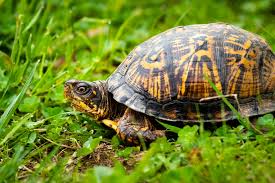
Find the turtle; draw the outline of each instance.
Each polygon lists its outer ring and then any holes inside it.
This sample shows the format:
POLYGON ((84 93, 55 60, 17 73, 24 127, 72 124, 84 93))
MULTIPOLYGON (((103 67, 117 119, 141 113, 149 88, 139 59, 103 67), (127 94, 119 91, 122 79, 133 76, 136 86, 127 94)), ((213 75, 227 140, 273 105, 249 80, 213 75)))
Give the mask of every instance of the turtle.
POLYGON ((194 123, 199 122, 219 122, 237 119, 238 114, 244 117, 248 117, 275 112, 275 55, 266 41, 259 36, 233 25, 222 23, 212 23, 208 24, 198 24, 174 27, 154 36, 135 47, 118 67, 107 79, 93 82, 73 79, 68 80, 64 85, 64 95, 78 111, 84 112, 116 131, 120 139, 127 144, 140 144, 142 140, 149 143, 165 135, 165 130, 157 128, 158 120, 164 122, 175 124, 182 122, 194 123))

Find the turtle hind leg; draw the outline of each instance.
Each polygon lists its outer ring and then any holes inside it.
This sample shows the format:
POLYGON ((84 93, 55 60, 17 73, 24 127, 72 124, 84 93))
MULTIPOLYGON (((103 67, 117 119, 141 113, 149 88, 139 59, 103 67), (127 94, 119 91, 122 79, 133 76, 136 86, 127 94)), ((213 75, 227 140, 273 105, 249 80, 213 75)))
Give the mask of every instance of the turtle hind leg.
POLYGON ((125 112, 123 116, 118 120, 117 133, 122 140, 127 144, 132 145, 138 145, 142 142, 139 141, 142 140, 146 143, 149 143, 155 140, 159 137, 161 137, 165 136, 165 131, 163 130, 156 130, 154 126, 152 124, 149 118, 145 115, 141 113, 139 113, 128 108, 125 112))

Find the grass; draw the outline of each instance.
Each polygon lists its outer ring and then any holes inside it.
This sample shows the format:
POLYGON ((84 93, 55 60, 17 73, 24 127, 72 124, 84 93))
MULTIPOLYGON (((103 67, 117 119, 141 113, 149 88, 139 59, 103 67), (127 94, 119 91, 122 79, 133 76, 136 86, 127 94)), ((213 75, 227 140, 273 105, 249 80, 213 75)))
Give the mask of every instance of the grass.
POLYGON ((73 111, 63 98, 63 83, 70 78, 89 80, 106 79, 134 47, 151 36, 177 25, 216 22, 228 22, 258 34, 265 38, 274 50, 275 46, 275 27, 274 4, 273 0, 251 1, 217 1, 211 0, 199 1, 155 0, 149 1, 141 0, 137 2, 124 0, 106 1, 99 0, 87 1, 82 0, 76 1, 71 0, 27 1, 0 0, 0 143, 0 182, 137 182, 275 182, 275 145, 274 141, 275 121, 271 113, 256 119, 255 127, 265 133, 259 134, 243 125, 213 125, 211 129, 204 128, 203 124, 187 126, 181 129, 175 127, 170 129, 178 134, 178 139, 160 138, 144 151, 137 147, 124 147, 112 130, 108 129, 87 116, 73 111))

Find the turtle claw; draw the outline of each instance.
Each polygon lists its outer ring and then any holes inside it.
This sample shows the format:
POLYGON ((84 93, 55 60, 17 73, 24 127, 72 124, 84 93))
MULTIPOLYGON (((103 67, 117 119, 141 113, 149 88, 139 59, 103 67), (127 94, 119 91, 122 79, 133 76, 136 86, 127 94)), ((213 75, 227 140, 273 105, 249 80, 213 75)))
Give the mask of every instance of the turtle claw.
POLYGON ((151 130, 147 130, 145 131, 139 131, 138 134, 140 137, 140 138, 144 139, 145 142, 150 142, 154 141, 158 138, 166 136, 165 135, 165 131, 163 130, 157 130, 149 131, 151 130))
POLYGON ((165 136, 165 131, 159 130, 152 130, 152 131, 148 129, 144 131, 144 130, 141 129, 136 131, 137 130, 132 130, 134 129, 130 127, 123 131, 118 131, 118 134, 121 139, 128 145, 140 145, 142 141, 146 143, 149 143, 154 141, 158 138, 165 136))

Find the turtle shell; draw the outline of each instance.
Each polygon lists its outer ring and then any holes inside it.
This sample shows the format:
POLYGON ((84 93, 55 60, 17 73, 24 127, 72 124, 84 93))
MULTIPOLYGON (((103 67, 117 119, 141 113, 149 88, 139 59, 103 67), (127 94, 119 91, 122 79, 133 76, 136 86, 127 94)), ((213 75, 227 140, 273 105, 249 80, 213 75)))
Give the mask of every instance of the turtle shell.
POLYGON ((218 90, 222 93, 235 109, 239 111, 243 116, 250 116, 262 114, 275 111, 275 56, 270 47, 263 39, 254 34, 231 25, 220 23, 215 23, 211 24, 202 24, 176 27, 168 30, 153 37, 139 45, 132 51, 112 75, 108 79, 108 91, 112 93, 115 100, 123 104, 136 111, 161 119, 171 121, 219 121, 232 119, 236 118, 236 113, 233 113, 229 106, 224 104, 223 100, 216 92, 210 84, 209 80, 213 82, 218 90))

